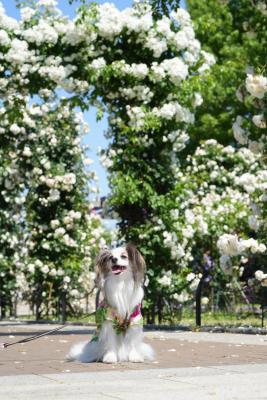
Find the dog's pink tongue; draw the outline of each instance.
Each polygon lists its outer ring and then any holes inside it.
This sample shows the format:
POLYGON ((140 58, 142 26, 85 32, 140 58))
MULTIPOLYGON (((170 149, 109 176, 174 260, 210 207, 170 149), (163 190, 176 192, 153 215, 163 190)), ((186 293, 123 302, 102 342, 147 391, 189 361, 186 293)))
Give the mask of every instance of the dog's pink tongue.
POLYGON ((122 272, 123 268, 120 266, 113 266, 112 268, 112 272, 115 274, 120 274, 122 272))

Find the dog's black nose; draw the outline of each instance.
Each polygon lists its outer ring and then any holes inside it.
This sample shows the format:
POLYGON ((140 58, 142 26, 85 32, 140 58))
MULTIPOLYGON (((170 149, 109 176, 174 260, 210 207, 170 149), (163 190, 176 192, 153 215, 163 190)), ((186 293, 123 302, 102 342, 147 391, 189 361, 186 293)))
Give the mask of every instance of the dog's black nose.
POLYGON ((115 265, 118 260, 116 257, 115 257, 112 257, 112 261, 115 265))

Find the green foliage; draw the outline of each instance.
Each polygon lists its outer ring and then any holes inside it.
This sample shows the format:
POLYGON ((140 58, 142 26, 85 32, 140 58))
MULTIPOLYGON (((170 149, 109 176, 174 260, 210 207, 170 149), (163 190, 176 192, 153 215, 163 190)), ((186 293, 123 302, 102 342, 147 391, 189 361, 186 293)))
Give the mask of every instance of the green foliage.
POLYGON ((180 0, 151 0, 149 1, 153 8, 155 17, 158 18, 164 15, 169 16, 171 10, 179 8, 180 0))
MULTIPOLYGON (((186 3, 193 20, 197 37, 203 45, 203 48, 216 56, 216 63, 213 67, 208 79, 203 84, 200 90, 204 99, 203 103, 198 109, 196 115, 196 123, 190 131, 193 138, 192 147, 194 148, 201 139, 213 138, 224 144, 233 143, 232 126, 234 120, 236 116, 244 111, 244 105, 237 100, 236 91, 239 86, 244 80, 246 73, 246 68, 249 60, 248 53, 248 47, 251 43, 251 39, 249 38, 240 31, 240 19, 237 21, 237 15, 233 13, 229 2, 214 0, 204 2, 201 0, 188 0, 186 3)), ((242 9, 240 1, 234 1, 237 5, 238 10, 242 9)))

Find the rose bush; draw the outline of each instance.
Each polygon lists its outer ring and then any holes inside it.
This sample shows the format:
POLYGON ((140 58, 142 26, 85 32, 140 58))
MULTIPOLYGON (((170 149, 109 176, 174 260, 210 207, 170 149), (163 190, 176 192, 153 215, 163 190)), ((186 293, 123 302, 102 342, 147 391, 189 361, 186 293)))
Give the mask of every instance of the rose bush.
POLYGON ((266 273, 267 269, 266 260, 266 175, 266 119, 267 79, 265 50, 267 41, 266 28, 267 11, 264 3, 260 1, 253 3, 243 1, 243 12, 240 19, 246 35, 250 37, 252 41, 248 49, 248 62, 243 83, 239 87, 236 93, 238 99, 244 107, 244 113, 237 115, 233 125, 233 134, 239 146, 246 146, 252 151, 259 156, 261 168, 253 173, 246 173, 240 176, 236 183, 246 191, 250 198, 252 213, 248 220, 251 230, 249 236, 241 231, 239 235, 223 235, 218 242, 218 246, 222 254, 230 259, 233 264, 240 263, 240 257, 245 267, 244 274, 244 284, 248 290, 253 289, 259 292, 260 286, 266 285, 266 273))
MULTIPOLYGON (((215 57, 201 49, 200 42, 196 39, 191 19, 187 11, 178 8, 167 15, 157 15, 147 1, 121 11, 111 4, 81 6, 74 21, 60 14, 54 0, 42 0, 21 7, 21 21, 16 21, 6 16, 4 10, 0 7, 0 45, 1 69, 0 73, 1 115, 0 132, 4 142, 0 171, 2 189, 1 234, 3 281, 1 285, 7 297, 20 291, 38 305, 37 314, 47 308, 56 310, 59 294, 67 291, 70 301, 82 295, 82 288, 88 292, 92 276, 89 269, 94 255, 107 239, 97 219, 89 215, 88 194, 96 189, 87 186, 87 180, 93 178, 92 173, 85 173, 83 160, 84 154, 80 142, 85 126, 76 110, 77 106, 84 110, 93 105, 98 108, 98 119, 106 111, 110 117, 107 135, 111 140, 109 147, 101 152, 102 161, 109 171, 111 190, 110 204, 120 219, 120 238, 134 241, 146 257, 148 269, 145 310, 149 321, 154 321, 156 312, 161 320, 163 310, 190 300, 204 269, 213 269, 213 281, 224 287, 228 279, 217 269, 219 254, 215 243, 220 235, 238 234, 236 226, 248 234, 251 226, 258 227, 261 220, 250 213, 248 194, 256 175, 257 185, 264 185, 264 174, 253 151, 262 147, 261 138, 256 145, 253 132, 248 140, 241 116, 236 122, 236 137, 251 141, 250 150, 237 151, 231 146, 224 147, 213 141, 207 141, 198 147, 194 129, 187 129, 194 124, 196 108, 202 105, 203 100, 200 91, 204 82, 210 83, 209 69, 215 62, 215 57), (196 149, 187 154, 190 133, 194 135, 196 149)), ((265 80, 253 75, 247 78, 247 89, 254 97, 253 107, 262 104, 265 80)), ((259 129, 263 129, 264 119, 260 111, 251 121, 259 129)))
MULTIPOLYGON (((173 168, 179 158, 179 153, 188 141, 186 127, 194 122, 194 110, 202 101, 199 93, 193 87, 215 61, 213 57, 202 50, 199 42, 195 37, 189 14, 180 8, 172 12, 169 17, 156 18, 150 5, 145 2, 119 12, 112 4, 81 6, 74 21, 62 15, 56 7, 56 1, 41 0, 22 4, 21 21, 16 21, 6 15, 4 9, 0 8, 1 77, 0 81, 2 125, 1 132, 6 141, 5 162, 10 162, 11 152, 16 172, 8 181, 5 196, 15 197, 12 180, 16 178, 20 183, 21 220, 23 227, 21 254, 17 256, 17 249, 9 257, 19 257, 18 262, 12 263, 15 273, 22 271, 26 274, 30 295, 42 297, 45 303, 53 298, 55 288, 75 290, 79 268, 91 259, 94 249, 87 253, 85 241, 93 240, 94 229, 84 217, 86 196, 84 189, 86 182, 79 150, 79 139, 77 115, 73 108, 79 105, 83 110, 92 105, 98 106, 98 118, 106 110, 109 115, 109 127, 108 136, 112 138, 109 148, 103 152, 102 157, 109 169, 112 191, 111 204, 120 217, 121 234, 127 240, 135 240, 147 259, 149 271, 156 269, 164 262, 171 263, 169 249, 164 242, 157 243, 157 256, 154 243, 140 239, 141 225, 152 226, 161 205, 157 199, 167 200, 176 183, 173 168), (31 98, 36 95, 39 100, 35 106, 31 98), (65 99, 57 100, 61 96, 59 89, 64 91, 65 99)), ((5 204, 6 218, 14 204, 13 199, 10 204, 5 204)))
MULTIPOLYGON (((196 289, 201 278, 213 288, 213 292, 217 299, 217 306, 224 304, 225 298, 221 299, 226 288, 235 290, 240 293, 240 289, 231 281, 228 269, 228 259, 224 259, 225 263, 223 271, 220 266, 220 253, 217 247, 217 241, 222 234, 244 231, 248 234, 251 230, 248 220, 252 214, 250 206, 250 197, 243 187, 237 186, 237 182, 244 173, 254 173, 260 169, 260 164, 257 156, 247 149, 242 149, 238 151, 232 146, 225 147, 214 140, 208 140, 198 147, 193 155, 189 155, 181 167, 174 166, 173 173, 176 177, 176 184, 168 199, 162 196, 154 197, 154 201, 158 208, 151 223, 142 224, 135 232, 144 243, 150 243, 150 250, 155 258, 159 256, 158 248, 164 244, 166 254, 162 254, 161 263, 157 262, 148 271, 149 284, 147 287, 149 308, 155 308, 160 314, 168 314, 172 318, 176 317, 174 310, 179 311, 183 302, 193 303, 196 289)), ((206 293, 210 296, 210 288, 206 293)))

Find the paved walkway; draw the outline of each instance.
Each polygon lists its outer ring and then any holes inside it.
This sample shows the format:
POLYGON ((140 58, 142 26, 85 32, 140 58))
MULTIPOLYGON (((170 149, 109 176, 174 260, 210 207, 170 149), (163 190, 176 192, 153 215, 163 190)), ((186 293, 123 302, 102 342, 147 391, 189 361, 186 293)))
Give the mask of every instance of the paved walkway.
MULTIPOLYGON (((50 336, 46 336, 33 342, 14 346, 0 350, 0 398, 4 400, 59 399, 57 400, 86 399, 94 400, 112 398, 126 400, 130 399, 161 400, 167 395, 169 400, 182 398, 186 400, 195 399, 244 399, 267 400, 267 340, 266 336, 193 332, 146 332, 146 341, 152 345, 157 355, 155 361, 141 364, 123 363, 112 365, 98 363, 82 364, 65 361, 65 354, 73 343, 90 339, 94 327, 83 327, 67 326, 64 330, 50 336)), ((54 327, 42 325, 10 325, 0 324, 0 342, 11 342, 54 327)))

